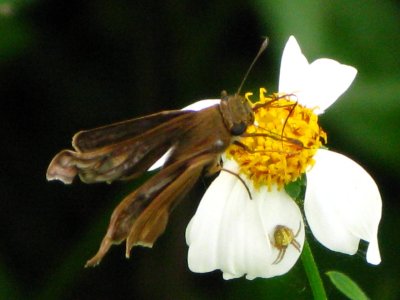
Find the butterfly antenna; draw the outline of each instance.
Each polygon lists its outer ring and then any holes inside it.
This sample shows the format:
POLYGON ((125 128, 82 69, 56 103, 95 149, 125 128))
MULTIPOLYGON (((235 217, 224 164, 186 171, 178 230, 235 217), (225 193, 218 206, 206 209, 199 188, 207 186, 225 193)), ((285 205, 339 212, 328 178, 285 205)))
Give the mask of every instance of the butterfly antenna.
POLYGON ((244 76, 242 81, 237 91, 237 94, 240 94, 242 88, 250 72, 258 59, 263 52, 264 52, 268 45, 269 41, 268 36, 263 42, 257 54, 253 60, 247 71, 244 76))

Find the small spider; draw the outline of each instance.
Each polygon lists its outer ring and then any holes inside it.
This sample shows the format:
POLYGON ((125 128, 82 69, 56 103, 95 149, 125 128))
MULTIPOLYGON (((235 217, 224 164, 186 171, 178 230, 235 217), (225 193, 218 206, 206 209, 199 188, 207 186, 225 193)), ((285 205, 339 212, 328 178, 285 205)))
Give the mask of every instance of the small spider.
POLYGON ((301 249, 301 246, 297 240, 295 239, 299 234, 301 230, 301 221, 299 227, 299 228, 296 234, 293 234, 293 231, 289 228, 285 226, 281 225, 277 225, 275 228, 274 233, 274 242, 273 244, 279 251, 278 255, 276 259, 273 263, 273 264, 277 264, 281 262, 284 257, 287 248, 290 244, 294 246, 300 253, 301 249))

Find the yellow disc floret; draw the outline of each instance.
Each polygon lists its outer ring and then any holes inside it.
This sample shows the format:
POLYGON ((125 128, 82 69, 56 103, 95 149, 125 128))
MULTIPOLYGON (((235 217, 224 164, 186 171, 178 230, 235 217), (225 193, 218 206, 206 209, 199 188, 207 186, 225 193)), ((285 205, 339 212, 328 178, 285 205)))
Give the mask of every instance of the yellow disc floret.
MULTIPOLYGON (((281 188, 288 183, 296 180, 314 164, 313 156, 326 140, 326 133, 318 126, 318 117, 313 111, 292 100, 295 95, 275 94, 265 97, 266 89, 260 89, 260 100, 253 105, 255 117, 254 125, 248 126, 245 135, 227 149, 227 158, 233 158, 240 165, 240 173, 247 175, 257 188, 262 185, 267 185, 270 189, 273 184, 281 188)), ((252 94, 246 94, 247 99, 252 94)))

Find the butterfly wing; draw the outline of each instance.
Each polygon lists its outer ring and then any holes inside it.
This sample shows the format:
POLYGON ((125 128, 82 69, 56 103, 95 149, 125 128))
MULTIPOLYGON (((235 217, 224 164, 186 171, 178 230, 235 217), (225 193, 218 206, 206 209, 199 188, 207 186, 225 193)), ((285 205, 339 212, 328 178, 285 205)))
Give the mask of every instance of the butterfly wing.
POLYGON ((172 120, 180 116, 193 113, 189 111, 176 110, 172 110, 170 111, 165 111, 138 118, 133 119, 120 122, 105 126, 104 126, 89 130, 81 131, 74 135, 72 143, 75 150, 81 152, 87 152, 113 144, 121 142, 143 134, 143 133, 172 120))
POLYGON ((194 124, 195 111, 171 111, 152 115, 145 117, 77 133, 73 139, 73 145, 76 151, 70 150, 63 150, 54 157, 48 168, 47 173, 47 180, 60 180, 67 184, 71 183, 78 174, 83 182, 88 183, 105 181, 110 182, 117 179, 129 179, 137 177, 144 172, 162 156, 179 138, 189 128, 180 125, 181 123, 194 124))
POLYGON ((164 168, 140 187, 125 198, 117 207, 113 212, 107 232, 96 255, 87 262, 86 267, 97 265, 108 251, 113 244, 119 244, 126 239, 126 256, 128 257, 132 247, 136 245, 151 247, 156 240, 165 230, 168 220, 171 211, 193 186, 201 175, 204 169, 214 164, 215 160, 215 154, 204 154, 171 164, 164 168))
POLYGON ((87 262, 87 266, 93 266, 99 263, 112 245, 126 240, 126 256, 128 257, 132 247, 136 245, 151 247, 158 237, 164 232, 170 213, 182 198, 193 186, 203 172, 209 174, 216 170, 215 166, 219 160, 219 155, 231 143, 231 135, 224 125, 218 107, 211 107, 200 112, 196 116, 196 121, 192 124, 182 124, 182 126, 190 128, 181 137, 174 148, 169 159, 165 162, 164 166, 160 171, 122 201, 113 212, 107 232, 96 255, 87 262))
POLYGON ((73 146, 76 150, 62 150, 50 163, 47 174, 47 179, 58 179, 66 183, 71 183, 75 176, 79 175, 82 181, 87 183, 112 180, 133 178, 143 173, 162 155, 171 148, 169 157, 160 171, 122 201, 113 212, 107 232, 96 255, 86 263, 88 267, 98 264, 111 246, 126 240, 126 255, 129 256, 130 249, 136 245, 151 246, 164 231, 171 211, 193 186, 203 172, 210 173, 219 159, 219 155, 231 142, 231 135, 224 124, 218 105, 197 112, 189 111, 166 114, 158 114, 78 133, 73 139, 73 146))

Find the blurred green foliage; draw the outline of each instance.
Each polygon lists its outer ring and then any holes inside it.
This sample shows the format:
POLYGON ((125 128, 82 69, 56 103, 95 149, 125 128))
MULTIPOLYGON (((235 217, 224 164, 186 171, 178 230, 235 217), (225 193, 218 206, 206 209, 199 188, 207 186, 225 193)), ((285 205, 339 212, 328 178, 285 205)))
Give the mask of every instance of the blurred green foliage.
POLYGON ((350 299, 353 300, 367 300, 369 299, 358 285, 346 275, 340 272, 334 271, 330 271, 326 273, 326 274, 332 282, 338 289, 339 290, 350 299))
MULTIPOLYGON (((271 91, 276 91, 281 51, 289 35, 295 35, 308 59, 329 57, 356 67, 359 72, 355 82, 347 93, 321 118, 328 135, 330 148, 348 155, 365 167, 378 182, 384 202, 383 217, 380 229, 380 241, 383 263, 376 267, 366 264, 363 252, 352 257, 330 252, 308 236, 322 274, 334 268, 351 276, 372 299, 396 299, 400 298, 398 249, 400 244, 399 227, 398 180, 400 176, 399 102, 400 74, 399 46, 400 36, 400 6, 394 1, 230 1, 188 1, 176 0, 139 2, 133 1, 4 1, 0 2, 0 130, 2 137, 0 179, 0 231, 2 238, 0 245, 0 299, 118 299, 123 298, 156 299, 310 299, 311 293, 300 262, 287 275, 273 279, 248 281, 244 279, 224 281, 219 271, 208 274, 193 274, 187 269, 184 231, 209 180, 202 181, 173 214, 167 231, 152 250, 135 248, 129 261, 124 260, 123 247, 114 247, 98 269, 83 269, 84 262, 97 250, 113 207, 140 182, 87 186, 77 182, 71 186, 45 182, 45 171, 52 156, 63 147, 68 147, 71 136, 76 131, 161 110, 181 107, 201 98, 217 98, 222 90, 235 91, 247 67, 258 49, 262 36, 270 36, 270 46, 250 75, 245 89, 256 91, 261 84, 271 91)), ((340 294, 323 276, 329 297, 338 298, 340 294)))

